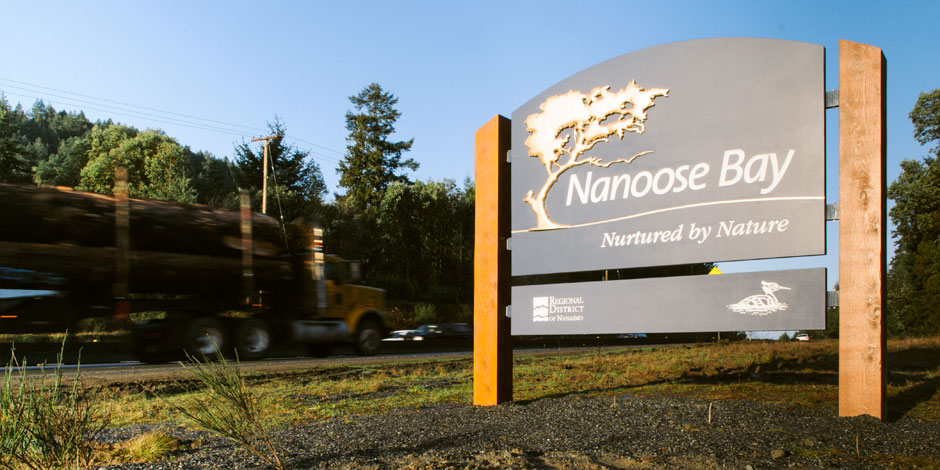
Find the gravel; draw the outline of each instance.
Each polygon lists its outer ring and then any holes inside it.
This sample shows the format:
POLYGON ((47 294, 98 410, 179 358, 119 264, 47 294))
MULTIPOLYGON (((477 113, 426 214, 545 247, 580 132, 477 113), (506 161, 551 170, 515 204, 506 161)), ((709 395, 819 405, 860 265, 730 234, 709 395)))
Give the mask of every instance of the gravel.
MULTIPOLYGON (((742 401, 708 401, 672 398, 642 398, 623 395, 603 397, 566 396, 490 407, 450 404, 315 422, 272 431, 288 469, 388 470, 459 469, 713 469, 922 467, 940 467, 940 424, 904 417, 888 424, 870 417, 840 418, 833 407, 811 407, 742 401)), ((222 439, 174 425, 129 427, 109 431, 102 439, 114 442, 157 428, 190 444, 159 462, 108 467, 126 469, 266 469, 262 461, 222 439)))

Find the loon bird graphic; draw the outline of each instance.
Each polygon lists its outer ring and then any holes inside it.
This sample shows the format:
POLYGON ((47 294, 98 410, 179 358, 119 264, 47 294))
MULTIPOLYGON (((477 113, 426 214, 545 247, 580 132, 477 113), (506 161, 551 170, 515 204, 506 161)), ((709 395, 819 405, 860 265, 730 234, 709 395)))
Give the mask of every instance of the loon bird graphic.
POLYGON ((736 303, 726 306, 731 310, 738 313, 763 316, 774 312, 786 310, 788 305, 779 301, 773 292, 780 290, 790 290, 790 288, 782 286, 775 282, 761 281, 762 289, 765 294, 752 295, 736 303))

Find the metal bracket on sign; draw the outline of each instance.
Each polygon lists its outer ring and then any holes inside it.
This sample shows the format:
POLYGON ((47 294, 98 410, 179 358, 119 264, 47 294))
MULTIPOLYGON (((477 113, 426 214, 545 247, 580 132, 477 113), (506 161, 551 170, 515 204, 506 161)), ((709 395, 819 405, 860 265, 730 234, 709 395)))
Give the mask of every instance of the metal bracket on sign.
POLYGON ((506 318, 511 318, 512 315, 511 314, 512 307, 511 305, 507 305, 505 310, 505 314, 506 318))
POLYGON ((839 220, 839 203, 837 202, 832 204, 828 204, 825 206, 826 212, 826 221, 832 221, 839 220))
POLYGON ((827 291, 827 308, 838 307, 839 305, 839 291, 827 291))
POLYGON ((506 153, 506 159, 507 163, 511 163, 512 161, 512 151, 510 148, 506 153))
POLYGON ((830 109, 839 107, 839 90, 832 90, 825 93, 825 109, 830 109))
POLYGON ((512 239, 511 237, 506 239, 506 250, 508 251, 512 251, 512 239))

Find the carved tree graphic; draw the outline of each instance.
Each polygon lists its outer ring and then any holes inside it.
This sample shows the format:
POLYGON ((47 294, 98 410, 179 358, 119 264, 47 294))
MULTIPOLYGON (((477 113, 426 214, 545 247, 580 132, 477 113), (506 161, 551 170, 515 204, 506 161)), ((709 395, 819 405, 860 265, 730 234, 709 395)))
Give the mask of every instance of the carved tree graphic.
POLYGON ((606 168, 616 163, 630 163, 637 158, 653 151, 645 151, 629 157, 603 162, 600 158, 583 155, 598 143, 607 142, 609 137, 616 134, 621 140, 626 132, 641 134, 645 131, 646 110, 654 105, 653 99, 660 96, 668 96, 668 89, 662 88, 642 89, 634 80, 624 88, 612 93, 609 86, 593 88, 588 95, 574 90, 548 98, 540 106, 542 112, 530 115, 524 120, 530 134, 526 141, 530 156, 539 158, 547 173, 547 180, 536 195, 531 189, 523 200, 531 206, 537 218, 537 225, 529 230, 545 230, 565 228, 570 226, 554 222, 546 212, 545 203, 549 191, 563 173, 574 167, 586 164, 606 168))

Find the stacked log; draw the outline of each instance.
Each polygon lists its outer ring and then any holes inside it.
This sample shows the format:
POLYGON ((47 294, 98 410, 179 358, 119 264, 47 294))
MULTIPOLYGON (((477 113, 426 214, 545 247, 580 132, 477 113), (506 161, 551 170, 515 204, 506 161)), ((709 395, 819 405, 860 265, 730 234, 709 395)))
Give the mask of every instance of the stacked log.
MULTIPOLYGON (((64 188, 33 187, 0 184, 0 240, 5 241, 95 247, 115 247, 115 197, 76 191, 64 188)), ((240 228, 241 218, 239 212, 204 206, 152 200, 129 199, 131 249, 143 251, 198 254, 212 256, 241 257, 240 228)), ((252 229, 256 256, 276 256, 285 247, 279 226, 275 219, 258 213, 252 213, 252 229)))
MULTIPOLYGON (((111 196, 74 191, 66 188, 31 187, 0 184, 0 288, 36 288, 82 292, 86 295, 109 296, 117 279, 119 251, 116 245, 115 210, 117 199, 111 196)), ((129 199, 129 251, 124 254, 129 262, 128 283, 130 287, 129 293, 206 294, 229 292, 240 294, 243 281, 243 262, 241 220, 239 212, 171 202, 129 199)), ((269 288, 292 280, 292 265, 287 260, 282 234, 274 218, 255 213, 251 213, 254 281, 256 289, 269 288)))

